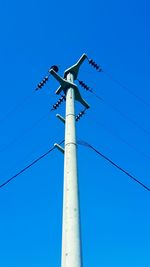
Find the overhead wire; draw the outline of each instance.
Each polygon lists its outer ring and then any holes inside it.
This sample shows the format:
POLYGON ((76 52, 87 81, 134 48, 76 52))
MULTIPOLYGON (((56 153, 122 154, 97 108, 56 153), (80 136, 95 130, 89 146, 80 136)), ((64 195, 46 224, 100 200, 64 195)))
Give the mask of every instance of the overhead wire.
MULTIPOLYGON (((20 134, 11 141, 11 142, 4 146, 0 148, 0 153, 4 151, 5 151, 11 147, 9 146, 12 146, 17 142, 23 138, 28 132, 32 131, 35 127, 36 126, 43 120, 47 117, 49 116, 50 112, 51 112, 58 108, 58 106, 55 108, 51 108, 50 111, 47 112, 39 118, 38 119, 38 120, 33 123, 32 126, 24 130, 23 135, 22 133, 20 134)), ((61 100, 62 98, 64 102, 65 99, 65 97, 63 94, 61 98, 61 100)), ((59 106, 62 102, 62 100, 61 103, 59 103, 59 106)), ((59 100, 57 101, 58 103, 59 101, 59 100)), ((54 104, 53 107, 55 106, 54 104)))
POLYGON ((108 106, 119 114, 124 118, 128 120, 129 121, 138 128, 145 133, 145 134, 150 135, 150 131, 149 131, 144 127, 142 126, 133 119, 127 115, 127 114, 116 107, 109 101, 104 100, 105 104, 107 104, 107 106, 108 106))
POLYGON ((150 135, 150 131, 149 131, 139 124, 134 120, 131 118, 125 113, 119 109, 117 108, 111 103, 100 96, 94 91, 96 90, 94 90, 89 87, 90 90, 89 90, 83 86, 86 84, 82 85, 81 84, 80 82, 80 84, 81 86, 87 90, 85 91, 88 91, 93 94, 96 98, 100 100, 101 102, 102 103, 106 105, 122 116, 124 118, 128 120, 129 121, 138 128, 145 133, 145 134, 150 135))
MULTIPOLYGON (((122 168, 111 160, 96 149, 94 147, 89 144, 82 141, 80 141, 80 144, 84 145, 92 149, 98 154, 108 161, 123 172, 127 175, 132 179, 141 185, 146 189, 149 191, 150 191, 150 189, 141 182, 136 178, 122 168)), ((2 184, 1 183, 0 188, 4 186, 12 180, 14 179, 29 168, 52 151, 56 147, 53 147, 44 154, 35 160, 30 164, 13 176, 7 180, 2 184)), ((93 60, 89 60, 90 64, 94 66, 99 72, 104 72, 102 68, 96 64, 93 60)), ((89 90, 91 93, 101 101, 105 101, 94 91, 92 90, 89 90)), ((146 133, 150 135, 150 133, 142 127, 139 126, 136 122, 131 119, 130 121, 134 122, 134 124, 145 131, 146 133)), ((118 112, 122 115, 126 117, 122 112, 115 107, 111 105, 111 106, 114 110, 118 112)), ((41 89, 41 85, 42 86, 48 81, 47 75, 45 80, 43 80, 43 85, 38 84, 38 88, 41 89)), ((140 100, 142 99, 139 97, 131 91, 127 89, 129 88, 123 87, 125 88, 123 89, 127 88, 126 89, 140 100)), ((112 75, 108 75, 109 74, 105 72, 106 74, 113 79, 114 78, 110 76, 112 75)), ((121 85, 118 81, 114 79, 114 81, 119 83, 121 85)), ((64 142, 63 140, 60 144, 63 142, 64 142)), ((37 88, 36 89, 37 91, 37 88)))
POLYGON ((133 91, 126 86, 117 79, 112 76, 114 75, 112 75, 105 70, 102 66, 97 64, 93 59, 90 59, 87 57, 89 64, 99 72, 103 73, 111 80, 117 84, 123 89, 129 93, 129 94, 133 96, 137 99, 142 103, 148 107, 150 108, 150 103, 149 103, 144 99, 140 96, 138 95, 133 91))
POLYGON ((38 119, 38 120, 33 123, 32 126, 24 130, 23 135, 22 133, 20 134, 16 137, 10 142, 6 145, 0 148, 0 153, 5 151, 15 144, 22 139, 25 135, 31 131, 43 120, 47 117, 48 117, 49 113, 48 111, 47 113, 46 113, 42 116, 39 118, 38 119))
POLYGON ((19 102, 15 104, 14 107, 10 108, 10 109, 4 116, 0 118, 0 122, 4 121, 5 120, 11 116, 9 115, 13 116, 11 115, 16 112, 19 108, 21 108, 35 95, 36 91, 42 89, 42 88, 47 82, 49 80, 50 74, 49 72, 51 68, 52 69, 55 70, 57 73, 59 69, 58 68, 56 65, 52 65, 48 71, 48 75, 44 77, 40 83, 38 83, 37 87, 33 90, 32 91, 29 95, 26 96, 22 99, 18 101, 19 102))
MULTIPOLYGON (((96 118, 96 125, 99 124, 102 128, 103 126, 103 129, 113 136, 115 137, 123 143, 130 147, 132 149, 137 152, 144 157, 149 160, 150 160, 150 156, 149 155, 145 153, 141 150, 135 146, 133 145, 124 138, 122 137, 111 129, 111 128, 107 126, 103 123, 99 122, 96 118)), ((95 117, 93 120, 93 116, 91 122, 95 121, 95 117)))
POLYGON ((0 118, 0 122, 2 122, 7 119, 11 116, 11 118, 13 114, 17 111, 19 110, 17 109, 23 108, 28 101, 32 99, 35 94, 34 95, 34 91, 33 90, 30 94, 18 101, 19 102, 15 104, 14 107, 10 108, 10 109, 4 116, 0 118))
MULTIPOLYGON (((0 148, 0 153, 5 151, 15 144, 17 142, 21 140, 26 134, 34 129, 39 123, 40 122, 44 119, 49 116, 50 112, 51 112, 59 107, 57 105, 57 108, 51 108, 51 110, 46 113, 39 118, 38 119, 38 120, 33 123, 32 126, 24 130, 23 135, 22 133, 20 134, 11 141, 6 145, 0 148)), ((64 94, 61 98, 63 98, 64 101, 65 97, 64 94)), ((60 101, 59 99, 58 102, 60 101)), ((61 104, 60 102, 59 105, 61 104)), ((55 106, 54 104, 53 106, 55 106)))
MULTIPOLYGON (((47 137, 45 140, 46 135, 45 137, 41 139, 41 137, 39 141, 38 139, 38 147, 37 145, 33 147, 32 145, 32 151, 30 148, 30 152, 28 153, 23 153, 23 157, 16 158, 16 157, 12 159, 9 165, 9 168, 7 168, 7 173, 14 173, 16 172, 16 168, 18 168, 18 164, 20 166, 24 166, 25 164, 25 162, 30 162, 31 160, 31 156, 32 154, 32 159, 35 154, 35 152, 40 151, 43 146, 43 140, 44 140, 44 143, 47 142, 45 143, 49 142, 49 138, 47 139, 47 137), (46 140, 46 139, 48 140, 46 142, 46 140), (15 162, 14 160, 15 158, 15 162)), ((55 143, 56 139, 56 131, 52 136, 52 131, 51 133, 51 137, 50 141, 51 143, 55 143)), ((9 149, 9 155, 8 155, 11 159, 13 156, 13 151, 11 154, 9 149), (12 157, 11 155, 12 153, 12 157)), ((57 133, 57 137, 59 136, 57 133)), ((16 146, 15 149, 16 151, 16 146)), ((31 148, 31 146, 29 147, 31 148)), ((61 136, 60 137, 61 139, 61 136)), ((33 142, 32 143, 33 145, 33 142)))
POLYGON ((129 94, 133 96, 139 101, 145 105, 149 108, 150 108, 150 104, 140 96, 136 94, 136 93, 131 90, 126 86, 120 82, 120 81, 115 78, 109 73, 104 70, 103 69, 103 73, 110 79, 117 84, 123 89, 127 91, 129 94))
POLYGON ((91 149, 96 153, 103 158, 112 165, 114 166, 129 177, 131 179, 135 182, 142 186, 142 187, 148 191, 150 191, 150 188, 147 186, 137 178, 131 174, 131 173, 127 171, 123 168, 117 164, 112 160, 106 156, 90 144, 82 140, 79 140, 78 143, 80 145, 87 147, 91 149))
MULTIPOLYGON (((0 185, 0 189, 5 186, 13 180, 23 173, 39 161, 46 156, 55 149, 55 146, 53 146, 53 147, 49 149, 49 150, 33 161, 28 165, 24 168, 22 169, 14 175, 12 176, 4 182, 1 184, 0 185)), ((64 140, 60 142, 59 145, 61 145, 64 141, 64 140)))

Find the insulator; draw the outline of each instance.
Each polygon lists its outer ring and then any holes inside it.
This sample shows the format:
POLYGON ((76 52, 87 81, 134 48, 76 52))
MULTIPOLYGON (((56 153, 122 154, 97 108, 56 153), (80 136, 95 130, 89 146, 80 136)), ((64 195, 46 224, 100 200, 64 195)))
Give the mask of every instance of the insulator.
POLYGON ((41 89, 48 80, 49 78, 49 76, 45 76, 45 78, 43 78, 43 79, 37 86, 36 90, 41 89))
POLYGON ((58 109, 59 105, 57 101, 56 104, 55 104, 58 109))
POLYGON ((51 110, 57 109, 60 105, 66 98, 65 95, 61 95, 63 96, 52 106, 53 108, 51 110))
POLYGON ((81 117, 85 114, 85 110, 81 111, 80 112, 76 117, 76 121, 79 121, 81 117))
POLYGON ((79 84, 85 89, 88 91, 92 92, 92 89, 88 86, 82 81, 78 80, 79 84))
POLYGON ((40 88, 42 88, 42 84, 40 82, 38 85, 38 88, 42 89, 40 88))
POLYGON ((84 85, 83 81, 78 80, 79 84, 83 87, 84 87, 84 85))
POLYGON ((102 70, 102 69, 94 60, 90 59, 89 60, 89 64, 91 64, 97 71, 101 72, 102 70))
POLYGON ((85 84, 84 88, 87 90, 91 89, 85 84))
POLYGON ((64 95, 63 94, 61 98, 60 98, 62 101, 62 103, 65 99, 66 101, 66 96, 64 95))
POLYGON ((76 117, 76 121, 78 121, 80 118, 78 114, 76 117))
POLYGON ((53 107, 55 110, 57 108, 56 104, 54 104, 53 107))

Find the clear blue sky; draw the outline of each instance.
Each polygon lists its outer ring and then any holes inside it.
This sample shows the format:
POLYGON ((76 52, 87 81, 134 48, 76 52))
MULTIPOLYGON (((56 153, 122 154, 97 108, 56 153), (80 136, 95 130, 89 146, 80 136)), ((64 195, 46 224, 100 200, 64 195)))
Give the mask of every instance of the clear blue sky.
MULTIPOLYGON (((93 1, 53 1, 43 0, 9 1, 1 1, 0 8, 1 42, 0 57, 1 61, 0 68, 0 163, 0 182, 4 181, 50 148, 56 142, 61 141, 64 137, 64 127, 55 117, 55 113, 50 113, 51 105, 58 99, 54 93, 58 85, 53 79, 39 92, 33 94, 36 85, 44 76, 51 65, 59 64, 61 76, 64 70, 76 62, 84 52, 97 61, 109 73, 150 104, 150 32, 149 1, 121 1, 117 0, 93 1)), ((150 215, 149 211, 150 203, 150 193, 145 190, 87 148, 79 147, 78 152, 79 182, 80 188, 83 253, 84 267, 150 267, 150 215)), ((36 165, 13 181, 0 191, 0 267, 59 267, 61 255, 61 228, 62 206, 63 166, 63 156, 56 150, 36 165)), ((81 90, 83 96, 90 103, 91 107, 77 126, 77 136, 91 143, 102 152, 124 168, 140 178, 144 183, 150 186, 150 108, 139 101, 111 80, 104 74, 95 72, 86 62, 82 67, 79 77, 89 85, 109 103, 124 113, 130 120, 122 116, 108 105, 102 103, 92 95, 81 90), (139 126, 132 124, 131 120, 135 121, 139 126), (140 127, 146 129, 147 133, 143 131, 140 127)), ((64 104, 58 111, 64 115, 64 104)), ((77 111, 82 108, 77 104, 77 111)))

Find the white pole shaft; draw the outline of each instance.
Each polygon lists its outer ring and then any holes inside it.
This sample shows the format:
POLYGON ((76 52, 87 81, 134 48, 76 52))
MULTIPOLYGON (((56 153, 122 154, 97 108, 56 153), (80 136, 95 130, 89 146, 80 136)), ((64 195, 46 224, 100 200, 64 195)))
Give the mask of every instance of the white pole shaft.
MULTIPOLYGON (((75 102, 75 96, 74 89, 68 88, 66 95, 66 109, 65 132, 65 141, 64 176, 64 184, 63 207, 63 220, 62 243, 62 262, 61 267, 81 267, 81 258, 80 235, 79 201, 78 194, 78 184, 77 169, 76 142, 75 119, 75 110, 74 106, 75 102)), ((73 76, 70 72, 67 76, 67 81, 73 82, 73 76)))

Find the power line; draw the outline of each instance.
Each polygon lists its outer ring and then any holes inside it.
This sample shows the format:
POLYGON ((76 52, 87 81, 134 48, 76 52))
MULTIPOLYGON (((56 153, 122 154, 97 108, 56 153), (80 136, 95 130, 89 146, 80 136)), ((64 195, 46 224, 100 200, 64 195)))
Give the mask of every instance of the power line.
MULTIPOLYGON (((99 122, 97 119, 96 121, 96 125, 97 123, 102 127, 103 127, 105 131, 106 131, 113 136, 114 136, 119 140, 130 147, 131 148, 135 151, 139 153, 141 155, 149 160, 150 160, 150 156, 142 151, 138 148, 130 143, 125 139, 120 136, 116 133, 109 127, 105 125, 106 124, 99 122)), ((94 120, 92 118, 91 122, 95 121, 95 117, 94 120)))
MULTIPOLYGON (((10 146, 12 146, 17 142, 22 139, 25 135, 34 129, 40 122, 48 117, 49 117, 50 112, 51 112, 59 107, 55 108, 53 107, 55 106, 54 104, 52 109, 51 107, 51 110, 43 115, 39 118, 32 124, 33 125, 24 130, 23 135, 22 133, 20 134, 7 144, 0 148, 0 153, 5 151, 6 150, 10 148, 10 146)), ((65 95, 62 95, 61 99, 65 100, 65 95)), ((59 102, 59 101, 60 100, 56 101, 59 102)), ((60 103, 59 104, 60 106, 60 103)))
POLYGON ((7 144, 0 148, 0 153, 5 151, 7 150, 17 142, 23 138, 26 134, 33 130, 33 128, 37 126, 40 122, 49 116, 50 112, 54 111, 53 110, 57 109, 60 104, 64 101, 65 101, 65 95, 62 95, 61 99, 58 100, 56 104, 54 104, 50 111, 46 113, 33 123, 32 126, 31 126, 24 130, 23 135, 22 133, 20 134, 7 144), (55 107, 56 105, 56 108, 55 107))
POLYGON ((15 113, 19 108, 23 108, 24 105, 27 104, 28 100, 29 102, 31 98, 32 99, 35 94, 34 95, 34 91, 32 92, 21 100, 17 101, 19 102, 15 104, 14 107, 10 108, 10 109, 4 116, 0 118, 0 122, 4 122, 3 121, 10 117, 10 114, 12 117, 12 114, 16 114, 15 113))
POLYGON ((85 146, 91 149, 99 155, 106 160, 111 164, 124 173, 134 181, 139 184, 144 188, 149 191, 150 191, 150 188, 148 187, 138 179, 128 172, 121 167, 110 159, 95 148, 91 145, 88 143, 81 140, 79 140, 78 143, 79 144, 83 146, 85 146))
POLYGON ((32 122, 32 126, 24 130, 23 135, 22 133, 17 136, 11 141, 7 144, 2 147, 0 147, 0 153, 1 153, 7 150, 17 142, 19 141, 26 135, 36 127, 40 122, 48 117, 49 117, 50 111, 51 113, 54 109, 53 108, 48 112, 46 113, 33 123, 32 122))
POLYGON ((145 134, 150 135, 150 131, 149 131, 139 124, 134 120, 128 116, 125 112, 123 112, 119 109, 117 108, 112 104, 108 101, 104 100, 105 104, 108 106, 123 117, 129 121, 138 128, 145 133, 145 134))
POLYGON ((21 108, 35 95, 35 91, 40 90, 38 89, 42 89, 42 87, 46 84, 49 79, 50 75, 49 73, 50 69, 54 69, 57 73, 59 69, 58 68, 56 65, 53 65, 53 67, 52 65, 48 71, 48 75, 43 78, 41 82, 37 85, 36 89, 34 90, 28 95, 21 100, 17 101, 19 102, 15 104, 14 107, 11 108, 4 116, 0 118, 0 122, 4 121, 5 119, 9 118, 10 114, 12 117, 12 114, 16 112, 21 106, 21 108))
POLYGON ((32 124, 32 126, 24 130, 23 135, 22 133, 20 134, 16 137, 10 142, 4 146, 0 148, 0 153, 5 151, 7 150, 17 142, 22 139, 25 135, 31 131, 43 120, 47 117, 48 117, 49 113, 48 111, 47 113, 46 113, 42 116, 36 121, 32 124))
MULTIPOLYGON (((55 146, 52 147, 52 148, 48 150, 48 151, 36 159, 24 168, 14 175, 8 179, 3 183, 0 185, 0 188, 4 187, 6 185, 14 179, 24 172, 36 163, 46 156, 55 149, 55 146)), ((64 140, 60 142, 59 145, 61 145, 64 141, 64 140)))
POLYGON ((103 100, 101 96, 100 98, 99 94, 98 96, 95 91, 82 81, 78 79, 77 79, 81 87, 83 87, 86 91, 90 92, 96 96, 99 100, 103 100))
POLYGON ((133 96, 145 105, 150 108, 150 104, 146 101, 140 96, 136 94, 136 93, 131 90, 126 86, 120 82, 120 81, 115 78, 109 73, 104 70, 103 69, 103 73, 108 77, 114 82, 119 85, 122 89, 126 90, 129 94, 133 96))
POLYGON ((137 123, 136 121, 131 118, 125 113, 121 111, 121 110, 117 108, 112 104, 111 103, 100 96, 92 89, 86 85, 86 84, 79 80, 78 80, 80 84, 85 90, 90 92, 91 93, 100 101, 111 108, 112 109, 124 118, 131 122, 134 125, 148 135, 150 135, 150 132, 142 126, 137 123))
POLYGON ((54 104, 50 111, 46 113, 42 116, 39 118, 38 119, 38 120, 33 123, 31 127, 28 127, 28 128, 24 130, 23 135, 22 133, 20 134, 7 144, 0 148, 0 153, 6 150, 11 146, 15 144, 17 142, 19 141, 17 140, 21 140, 23 136, 24 136, 29 132, 36 126, 44 119, 49 116, 50 112, 51 112, 59 107, 62 102, 65 101, 65 95, 62 95, 60 99, 55 103, 57 104, 54 104))
POLYGON ((120 115, 124 118, 128 120, 129 121, 138 128, 145 133, 145 134, 150 135, 150 131, 149 131, 139 124, 134 120, 131 118, 124 112, 117 108, 112 104, 110 102, 103 99, 103 103, 104 103, 120 115))
POLYGON ((89 64, 99 72, 104 73, 106 76, 107 74, 107 77, 117 84, 123 89, 127 91, 129 94, 133 96, 145 105, 149 107, 150 109, 150 103, 149 103, 144 99, 140 96, 138 95, 133 91, 123 84, 117 79, 113 77, 113 76, 102 68, 103 67, 99 65, 92 59, 90 59, 87 57, 89 64))

